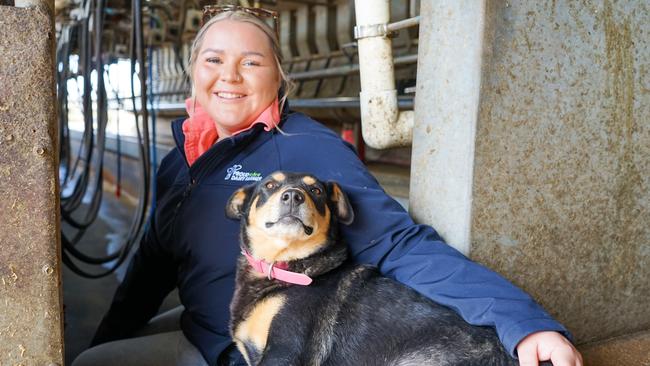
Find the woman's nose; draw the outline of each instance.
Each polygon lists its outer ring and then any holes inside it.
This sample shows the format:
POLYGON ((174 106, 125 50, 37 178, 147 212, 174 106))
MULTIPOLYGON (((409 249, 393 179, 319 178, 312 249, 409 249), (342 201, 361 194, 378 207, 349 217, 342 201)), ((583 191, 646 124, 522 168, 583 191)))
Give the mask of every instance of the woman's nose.
POLYGON ((225 64, 222 69, 221 76, 220 74, 220 79, 225 82, 237 82, 241 81, 241 76, 238 69, 237 65, 232 64, 232 65, 225 64))

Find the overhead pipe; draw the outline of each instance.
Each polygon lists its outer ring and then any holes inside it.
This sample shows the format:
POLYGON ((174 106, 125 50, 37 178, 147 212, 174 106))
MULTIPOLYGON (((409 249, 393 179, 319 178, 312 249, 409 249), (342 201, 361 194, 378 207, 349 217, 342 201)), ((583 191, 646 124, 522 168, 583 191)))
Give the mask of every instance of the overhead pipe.
POLYGON ((389 24, 387 24, 386 28, 387 32, 391 32, 406 28, 415 26, 419 25, 420 21, 420 16, 414 16, 414 17, 403 20, 389 24))
MULTIPOLYGON (((324 69, 290 73, 289 78, 294 81, 315 79, 327 77, 344 76, 359 72, 360 68, 360 64, 355 64, 351 65, 346 65, 324 69)), ((394 65, 405 65, 417 63, 417 54, 412 55, 407 55, 395 58, 393 62, 394 65)))
POLYGON ((412 138, 412 131, 414 123, 414 111, 399 111, 395 83, 392 49, 392 42, 389 36, 391 31, 408 26, 416 25, 419 19, 411 19, 390 25, 390 0, 355 0, 355 9, 356 17, 355 36, 358 46, 361 88, 360 96, 361 106, 362 134, 365 141, 369 146, 378 149, 410 145, 412 138))

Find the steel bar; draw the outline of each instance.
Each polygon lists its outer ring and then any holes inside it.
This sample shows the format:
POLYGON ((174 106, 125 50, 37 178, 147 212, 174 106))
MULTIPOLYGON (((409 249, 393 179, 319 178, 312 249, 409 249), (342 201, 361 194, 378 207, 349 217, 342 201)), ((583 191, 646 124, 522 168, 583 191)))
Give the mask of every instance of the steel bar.
MULTIPOLYGON (((349 65, 336 67, 327 69, 292 73, 288 76, 293 80, 302 80, 315 79, 324 77, 343 76, 359 72, 359 67, 358 63, 353 65, 349 65)), ((394 65, 398 66, 403 65, 412 64, 417 62, 417 55, 408 55, 394 58, 394 65)))
POLYGON ((415 16, 415 17, 388 24, 387 26, 387 30, 389 33, 395 31, 402 29, 419 25, 420 21, 420 16, 415 16))
POLYGON ((0 363, 4 365, 63 365, 63 329, 61 295, 60 227, 58 173, 58 143, 54 62, 55 45, 54 32, 53 1, 40 3, 32 2, 27 8, 0 6, 0 143, 0 246, 0 302, 2 306, 0 313, 0 363))

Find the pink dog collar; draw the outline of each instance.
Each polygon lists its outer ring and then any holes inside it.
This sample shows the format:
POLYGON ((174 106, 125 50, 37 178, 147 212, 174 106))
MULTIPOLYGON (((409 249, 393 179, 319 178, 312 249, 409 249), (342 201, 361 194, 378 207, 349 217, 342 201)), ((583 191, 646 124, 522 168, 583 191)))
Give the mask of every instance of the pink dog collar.
POLYGON ((276 279, 284 282, 301 285, 309 285, 313 280, 308 276, 304 274, 293 272, 278 268, 274 263, 269 264, 265 261, 256 259, 249 253, 246 250, 242 249, 242 254, 244 254, 249 264, 258 272, 266 275, 270 279, 276 279))

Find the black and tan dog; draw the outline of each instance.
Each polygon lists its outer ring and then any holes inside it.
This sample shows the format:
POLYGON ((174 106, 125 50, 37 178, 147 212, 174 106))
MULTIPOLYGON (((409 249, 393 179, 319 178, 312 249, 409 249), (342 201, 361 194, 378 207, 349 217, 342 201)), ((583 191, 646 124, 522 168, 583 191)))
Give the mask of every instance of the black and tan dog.
POLYGON ((241 220, 241 242, 243 254, 238 263, 236 289, 231 306, 231 334, 249 365, 419 365, 518 365, 503 348, 492 328, 470 326, 450 309, 436 304, 409 288, 382 276, 372 267, 351 264, 347 259, 347 248, 338 235, 338 223, 349 224, 353 221, 353 211, 345 195, 335 182, 322 183, 311 175, 275 172, 257 184, 244 187, 234 193, 225 209, 228 217, 241 220))

